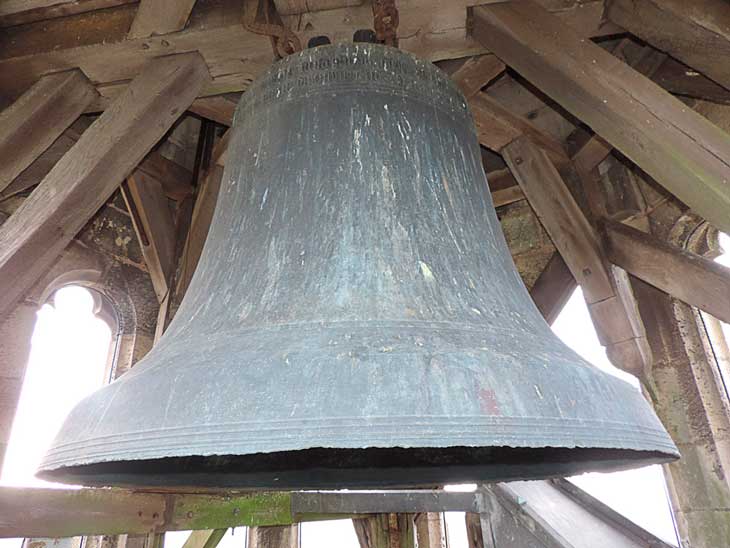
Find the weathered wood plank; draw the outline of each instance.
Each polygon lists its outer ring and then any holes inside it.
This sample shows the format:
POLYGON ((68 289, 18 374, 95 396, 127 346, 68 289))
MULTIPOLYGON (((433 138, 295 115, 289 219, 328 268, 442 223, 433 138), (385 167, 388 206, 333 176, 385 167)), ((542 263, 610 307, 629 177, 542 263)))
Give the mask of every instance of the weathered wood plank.
POLYGON ((552 325, 577 287, 575 279, 559 252, 555 252, 530 290, 530 294, 538 309, 548 324, 552 325))
POLYGON ((154 35, 162 35, 181 30, 185 27, 191 11, 196 0, 140 0, 139 7, 128 36, 130 38, 144 38, 154 35))
MULTIPOLYGON (((64 155, 68 152, 79 139, 81 135, 93 122, 87 118, 83 117, 75 122, 42 154, 6 188, 0 192, 0 200, 4 199, 25 191, 39 184, 64 155)), ((192 194, 192 173, 178 164, 164 157, 156 151, 151 151, 137 168, 141 171, 160 182, 167 196, 174 200, 180 201, 192 194)))
POLYGON ((693 69, 669 56, 652 77, 654 82, 671 93, 682 96, 702 99, 725 104, 730 104, 730 91, 693 69))
POLYGON ((553 241, 575 278, 582 287, 589 302, 598 302, 614 296, 614 291, 601 252, 599 240, 554 166, 546 154, 529 141, 526 137, 521 137, 510 144, 503 149, 503 157, 520 185, 528 201, 553 241))
POLYGON ((190 228, 186 239, 178 273, 175 292, 177 297, 181 298, 185 294, 196 268, 206 240, 217 201, 224 169, 220 165, 213 164, 203 180, 194 206, 190 228))
POLYGON ((386 492, 260 492, 254 493, 226 492, 205 494, 178 492, 161 493, 132 491, 121 489, 60 489, 0 487, 0 538, 27 537, 66 537, 97 534, 147 534, 171 531, 223 529, 241 526, 264 526, 287 525, 303 521, 338 519, 368 515, 385 503, 389 508, 411 513, 434 511, 460 511, 473 512, 477 506, 474 493, 452 493, 435 490, 393 490, 386 492))
POLYGON ((6 27, 30 23, 44 20, 113 7, 124 4, 137 2, 139 0, 0 0, 0 27, 6 27))
POLYGON ((607 17, 642 39, 696 69, 726 88, 730 90, 730 10, 726 0, 611 0, 607 5, 607 17))
POLYGON ((43 77, 9 107, 0 113, 0 192, 4 189, 64 132, 84 111, 97 97, 97 91, 80 70, 73 70, 43 77))
POLYGON ((248 537, 247 548, 299 548, 299 528, 295 525, 285 526, 253 527, 248 529, 248 537))
POLYGON ((169 285, 174 269, 174 260, 176 233, 174 220, 168 204, 168 200, 160 183, 140 170, 136 170, 122 186, 122 193, 131 215, 133 225, 139 241, 147 268, 159 303, 162 303, 169 293, 169 285))
POLYGON ((610 270, 598 237, 545 152, 525 137, 521 137, 503 149, 503 156, 522 188, 529 202, 576 280, 581 285, 600 343, 606 347, 608 356, 615 365, 638 376, 643 377, 652 360, 643 329, 634 310, 627 280, 621 278, 620 273, 610 270))
POLYGON ((96 120, 67 154, 59 161, 18 210, 0 228, 0 279, 3 287, 0 293, 0 314, 4 314, 36 281, 77 233, 149 151, 193 100, 208 78, 206 67, 199 55, 193 53, 162 58, 148 65, 118 100, 96 120))
POLYGON ((151 151, 140 164, 138 169, 159 182, 166 195, 173 200, 180 201, 191 195, 193 191, 192 182, 193 174, 188 170, 176 162, 172 161, 155 151, 151 151))
POLYGON ((703 257, 670 245, 627 225, 604 219, 602 226, 606 252, 609 260, 633 275, 683 301, 704 310, 726 323, 730 323, 730 269, 703 257))
POLYGON ((485 93, 479 92, 471 97, 468 101, 476 125, 478 138, 482 145, 496 152, 500 152, 504 147, 519 137, 524 135, 547 152, 553 162, 559 165, 567 162, 568 158, 563 146, 559 141, 533 125, 527 120, 511 112, 485 93))
POLYGON ((452 74, 452 78, 467 99, 477 94, 484 86, 504 73, 506 67, 495 55, 482 55, 473 57, 467 60, 465 64, 452 74))
POLYGON ((24 191, 37 185, 63 156, 78 140, 83 132, 91 125, 92 121, 86 117, 82 117, 77 120, 52 143, 34 162, 12 181, 4 190, 0 191, 0 200, 4 199, 24 191))
POLYGON ((599 47, 587 41, 533 1, 507 2, 474 8, 474 36, 503 60, 589 126, 700 215, 723 230, 730 231, 730 136, 644 77, 599 47))
MULTIPOLYGON (((150 58, 196 50, 202 55, 214 80, 199 95, 206 96, 244 90, 272 61, 271 45, 267 37, 247 32, 237 17, 223 17, 215 9, 210 15, 191 22, 188 29, 158 37, 102 42, 103 37, 94 35, 96 42, 74 35, 73 40, 82 46, 47 49, 46 43, 39 44, 35 50, 26 50, 9 58, 0 51, 0 72, 4 77, 0 82, 0 94, 12 98, 17 96, 42 75, 71 67, 79 67, 97 86, 104 99, 114 99, 150 58)), ((399 47, 431 61, 468 56, 485 52, 484 48, 468 36, 466 8, 477 0, 409 0, 400 3, 399 47)), ((312 36, 325 33, 335 41, 350 41, 355 30, 372 26, 372 9, 369 2, 362 5, 285 17, 287 24, 296 32, 303 44, 312 36)), ((602 24, 602 1, 567 3, 543 0, 562 20, 589 35, 615 32, 615 26, 602 24)), ((28 28, 29 36, 42 35, 41 30, 28 28)), ((87 32, 92 33, 94 25, 90 25, 87 32)), ((240 4, 233 2, 234 7, 240 10, 240 4)))
POLYGON ((194 101, 189 110, 198 115, 229 127, 232 125, 233 118, 237 104, 238 103, 224 96, 213 96, 198 99, 194 101))

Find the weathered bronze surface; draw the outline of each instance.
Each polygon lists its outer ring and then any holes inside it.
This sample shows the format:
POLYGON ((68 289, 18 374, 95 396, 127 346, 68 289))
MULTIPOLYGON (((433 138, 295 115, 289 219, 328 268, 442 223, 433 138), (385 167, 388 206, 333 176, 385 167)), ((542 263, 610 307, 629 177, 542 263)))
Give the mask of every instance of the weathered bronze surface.
POLYGON ((530 299, 507 251, 486 185, 473 125, 463 97, 440 70, 395 49, 369 44, 323 46, 287 57, 251 86, 238 107, 219 203, 201 261, 177 315, 156 347, 130 372, 82 402, 69 417, 41 466, 43 478, 93 485, 184 485, 289 488, 293 487, 416 486, 454 482, 539 478, 643 465, 675 459, 677 450, 642 395, 632 386, 589 365, 555 338, 530 299))

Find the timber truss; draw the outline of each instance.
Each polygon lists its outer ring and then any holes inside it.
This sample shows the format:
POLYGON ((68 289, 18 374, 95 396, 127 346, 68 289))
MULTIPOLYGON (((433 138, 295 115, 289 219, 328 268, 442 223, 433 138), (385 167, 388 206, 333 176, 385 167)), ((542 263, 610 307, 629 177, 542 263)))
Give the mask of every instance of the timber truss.
MULTIPOLYGON (((527 204, 549 237, 550 255, 530 281, 532 299, 550 323, 579 284, 601 342, 613 364, 639 377, 685 458, 666 469, 680 536, 695 546, 718 547, 730 537, 730 409, 705 332, 697 331, 700 310, 730 324, 730 271, 705 256, 713 245, 696 245, 698 236, 730 231, 730 9, 720 0, 401 0, 397 2, 358 0, 45 0, 0 0, 0 141, 0 318, 10 318, 98 212, 120 189, 135 228, 159 309, 157 336, 162 333, 186 289, 199 258, 213 212, 227 155, 228 133, 238 96, 274 61, 322 34, 334 41, 351 41, 355 31, 374 28, 376 37, 438 64, 463 91, 474 117, 495 206, 502 213, 527 204), (216 131, 200 132, 199 159, 192 170, 169 158, 158 148, 182 118, 193 115, 215 125, 216 131)), ((170 530, 208 530, 200 545, 212 548, 218 530, 241 525, 264 527, 320 518, 355 517, 361 540, 376 537, 371 514, 425 514, 450 510, 477 514, 479 546, 494 546, 500 530, 529 530, 540 546, 583 546, 536 508, 553 496, 578 523, 631 539, 616 546, 657 546, 659 542, 564 482, 486 486, 471 494, 436 491, 369 493, 158 494, 109 490, 0 490, 0 533, 4 536, 57 536, 161 533, 170 530)), ((0 363, 3 400, 0 415, 4 447, 24 371, 0 363)), ((396 518, 377 530, 407 529, 396 518)))

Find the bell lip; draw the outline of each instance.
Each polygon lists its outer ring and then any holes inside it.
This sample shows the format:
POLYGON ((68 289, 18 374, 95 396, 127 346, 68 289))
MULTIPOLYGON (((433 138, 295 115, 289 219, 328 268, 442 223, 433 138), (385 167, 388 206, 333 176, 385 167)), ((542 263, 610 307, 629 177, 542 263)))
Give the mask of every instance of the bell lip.
POLYGON ((176 457, 64 467, 40 472, 38 476, 47 480, 95 487, 112 486, 150 488, 220 488, 246 490, 351 489, 376 488, 382 489, 431 487, 444 484, 536 480, 570 476, 588 472, 611 472, 675 461, 678 455, 649 450, 643 451, 617 449, 548 447, 536 448, 494 447, 490 448, 444 447, 427 449, 425 460, 423 450, 400 448, 367 448, 350 450, 319 448, 240 456, 222 455, 210 457, 176 457), (496 462, 459 462, 449 458, 453 455, 467 455, 481 450, 496 451, 496 462), (212 457, 228 464, 201 467, 201 463, 212 457), (329 466, 334 462, 349 462, 353 457, 356 461, 353 467, 329 466), (260 469, 261 460, 276 463, 276 469, 260 469), (401 453, 392 466, 388 464, 388 454, 401 453), (415 455, 415 466, 407 465, 404 455, 415 455), (328 455, 324 466, 320 466, 322 454, 328 455), (319 465, 298 467, 303 463, 315 463, 319 465), (437 457, 431 462, 427 461, 433 456, 437 457))
POLYGON ((187 463, 226 458, 238 459, 237 470, 247 467, 246 461, 271 457, 280 468, 279 456, 285 461, 306 455, 304 469, 282 471, 287 488, 354 486, 421 486, 435 482, 503 481, 510 480, 541 479, 595 471, 610 471, 675 460, 680 455, 666 432, 654 428, 587 420, 558 420, 494 417, 491 425, 485 424, 485 417, 449 417, 441 422, 430 416, 424 425, 424 417, 389 417, 387 422, 342 420, 338 428, 330 421, 319 429, 307 428, 311 444, 307 447, 297 446, 295 432, 302 432, 302 425, 296 424, 287 429, 249 429, 237 432, 211 427, 201 436, 201 426, 196 426, 198 445, 192 443, 194 435, 162 429, 97 438, 94 442, 74 442, 55 446, 44 459, 38 475, 49 480, 90 485, 172 485, 188 483, 230 487, 275 487, 283 485, 270 470, 259 471, 252 480, 250 474, 234 473, 223 469, 210 476, 204 474, 192 482, 175 479, 174 469, 187 463), (321 470, 322 477, 338 478, 329 482, 298 483, 298 475, 310 476, 316 473, 318 451, 350 455, 372 453, 375 463, 382 459, 377 454, 389 451, 442 452, 433 461, 443 460, 443 454, 462 447, 466 454, 484 449, 504 451, 508 458, 530 451, 544 454, 538 462, 509 471, 507 465, 473 463, 462 467, 457 458, 447 466, 395 467, 368 467, 365 459, 359 471, 332 469, 321 470), (124 474, 104 470, 164 463, 164 473, 146 475, 124 474), (443 431, 459 432, 445 444, 443 431), (376 479, 369 480, 360 476, 369 468, 376 479), (601 452, 614 455, 608 463, 600 460, 601 452), (373 443, 372 429, 381 432, 381 439, 373 443), (163 446, 150 447, 150 440, 166 441, 163 446), (124 446, 110 438, 126 438, 124 446), (279 450, 260 450, 268 444, 279 450), (226 476, 231 483, 217 479, 226 476))

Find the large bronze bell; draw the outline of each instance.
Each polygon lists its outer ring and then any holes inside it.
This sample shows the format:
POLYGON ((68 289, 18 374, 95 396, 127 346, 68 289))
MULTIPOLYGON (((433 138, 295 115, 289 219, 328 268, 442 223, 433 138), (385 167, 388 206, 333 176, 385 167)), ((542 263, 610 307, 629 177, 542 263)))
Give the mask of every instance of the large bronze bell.
POLYGON ((313 48, 283 59, 252 85, 238 106, 218 205, 201 260, 179 312, 155 348, 131 371, 81 402, 68 418, 40 467, 42 478, 88 485, 174 485, 278 488, 419 486, 444 483, 537 478, 631 467, 677 458, 678 451, 643 397, 634 387, 589 365, 555 337, 534 306, 511 260, 488 192, 472 121, 463 96, 438 68, 395 49, 368 43, 313 48))

